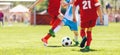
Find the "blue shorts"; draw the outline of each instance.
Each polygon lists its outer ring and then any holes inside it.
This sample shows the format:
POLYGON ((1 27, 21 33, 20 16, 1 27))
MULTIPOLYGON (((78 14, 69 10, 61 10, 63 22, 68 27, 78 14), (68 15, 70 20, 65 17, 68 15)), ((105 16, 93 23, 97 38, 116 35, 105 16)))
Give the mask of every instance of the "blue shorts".
POLYGON ((65 18, 61 21, 63 22, 65 26, 69 26, 70 30, 74 31, 78 31, 77 22, 74 22, 65 18))

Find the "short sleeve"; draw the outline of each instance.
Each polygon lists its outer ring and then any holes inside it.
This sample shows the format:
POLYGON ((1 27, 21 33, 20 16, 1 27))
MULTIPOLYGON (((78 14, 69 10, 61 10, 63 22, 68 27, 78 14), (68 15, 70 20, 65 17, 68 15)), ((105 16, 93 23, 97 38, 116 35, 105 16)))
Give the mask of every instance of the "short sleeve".
POLYGON ((94 3, 95 7, 99 7, 100 5, 100 4, 98 0, 94 0, 94 3))

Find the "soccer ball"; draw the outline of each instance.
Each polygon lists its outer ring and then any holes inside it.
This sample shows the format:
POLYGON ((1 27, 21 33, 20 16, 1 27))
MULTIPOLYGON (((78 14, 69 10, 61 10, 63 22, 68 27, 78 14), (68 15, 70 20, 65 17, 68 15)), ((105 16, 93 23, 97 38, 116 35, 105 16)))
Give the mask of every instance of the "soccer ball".
POLYGON ((72 42, 70 38, 67 36, 68 37, 64 37, 62 40, 62 46, 65 46, 63 47, 67 46, 71 46, 72 42))

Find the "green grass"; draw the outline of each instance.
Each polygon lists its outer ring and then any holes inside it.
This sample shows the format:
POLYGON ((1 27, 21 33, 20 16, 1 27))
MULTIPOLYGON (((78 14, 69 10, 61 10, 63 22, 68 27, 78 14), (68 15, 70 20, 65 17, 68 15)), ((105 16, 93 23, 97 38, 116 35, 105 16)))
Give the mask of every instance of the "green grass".
MULTIPOLYGON (((42 41, 41 43, 41 38, 44 37, 44 36, 48 31, 50 27, 50 26, 45 25, 33 26, 27 26, 23 24, 16 24, 12 26, 7 26, 7 25, 3 27, 0 27, 0 55, 120 55, 120 28, 119 30, 120 26, 120 23, 110 23, 109 26, 96 26, 93 30, 93 39, 91 45, 91 47, 92 51, 88 52, 81 52, 80 49, 82 48, 76 47, 62 47, 61 45, 61 41, 62 37, 69 36, 70 36, 72 40, 74 35, 73 35, 72 31, 70 31, 68 27, 63 27, 57 34, 56 32, 56 37, 54 38, 50 38, 49 41, 49 47, 44 47, 42 41)), ((81 37, 80 36, 79 41, 81 41, 81 37)))

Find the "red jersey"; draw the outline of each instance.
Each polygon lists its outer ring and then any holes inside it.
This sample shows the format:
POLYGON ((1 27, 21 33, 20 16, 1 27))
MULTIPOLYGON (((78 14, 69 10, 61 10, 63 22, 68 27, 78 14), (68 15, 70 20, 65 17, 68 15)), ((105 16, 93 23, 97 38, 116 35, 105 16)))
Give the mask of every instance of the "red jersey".
POLYGON ((81 21, 85 21, 93 19, 97 19, 98 15, 97 14, 97 7, 101 6, 100 5, 100 3, 98 3, 98 0, 77 0, 74 4, 75 6, 79 5, 80 9, 81 19, 81 21))
POLYGON ((48 13, 51 15, 55 15, 56 17, 59 13, 60 9, 60 1, 62 0, 49 0, 48 9, 48 13))

